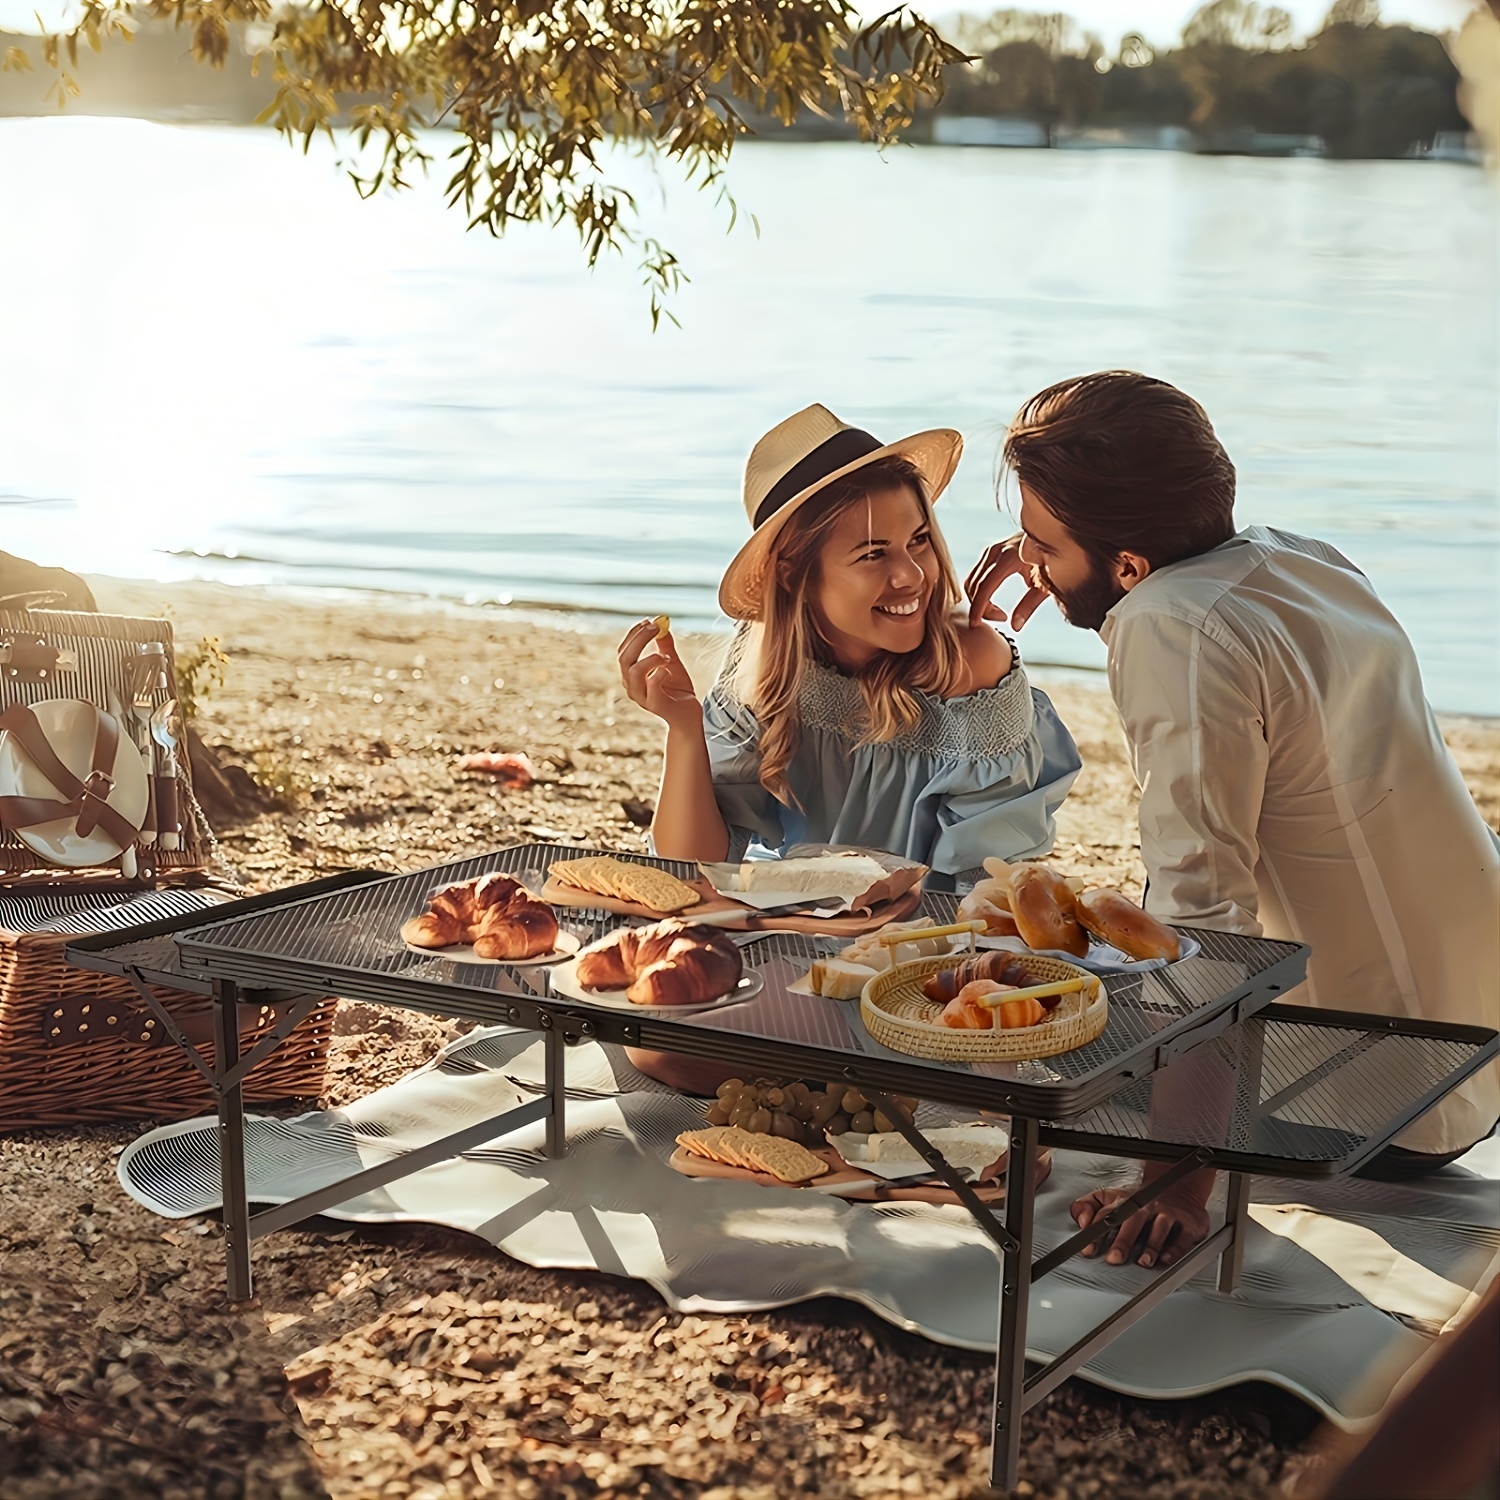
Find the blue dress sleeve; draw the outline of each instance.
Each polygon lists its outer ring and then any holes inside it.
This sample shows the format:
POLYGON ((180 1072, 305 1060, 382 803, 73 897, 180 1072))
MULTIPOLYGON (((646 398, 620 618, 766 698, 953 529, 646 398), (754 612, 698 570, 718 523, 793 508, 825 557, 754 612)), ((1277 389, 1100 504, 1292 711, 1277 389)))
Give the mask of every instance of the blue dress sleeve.
POLYGON ((988 856, 1015 859, 1036 857, 1051 850, 1055 835, 1054 816, 1082 767, 1077 746, 1044 691, 1029 686, 1023 677, 1017 687, 1031 698, 1032 712, 1029 732, 1010 752, 936 779, 944 793, 936 810, 938 827, 930 861, 933 868, 954 873, 975 869, 988 856))
POLYGON ((727 857, 732 863, 743 859, 751 841, 775 850, 786 842, 782 819, 783 808, 760 783, 759 725, 751 708, 731 698, 717 684, 704 701, 703 717, 716 801, 728 829, 730 841, 727 857))

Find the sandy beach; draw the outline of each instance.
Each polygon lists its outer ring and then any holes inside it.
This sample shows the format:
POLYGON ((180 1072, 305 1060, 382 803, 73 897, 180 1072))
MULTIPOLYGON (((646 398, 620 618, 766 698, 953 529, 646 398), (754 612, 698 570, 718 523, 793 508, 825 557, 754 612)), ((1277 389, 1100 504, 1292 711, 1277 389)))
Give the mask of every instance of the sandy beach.
MULTIPOLYGON (((0 1141, 0 1482, 14 1498, 122 1496, 568 1496, 966 1496, 983 1493, 990 1361, 904 1335, 848 1303, 830 1301, 744 1318, 698 1319, 672 1314, 647 1286, 597 1275, 532 1270, 461 1234, 429 1229, 359 1229, 331 1222, 267 1239, 256 1252, 258 1306, 231 1312, 222 1305, 222 1245, 216 1224, 167 1222, 144 1213, 114 1183, 113 1159, 141 1126, 26 1133, 0 1141), (483 1325, 497 1379, 453 1385, 426 1368, 422 1351, 453 1329, 483 1325), (554 1341, 598 1350, 593 1396, 570 1387, 549 1353, 554 1341)), ((228 657, 223 684, 203 697, 196 723, 208 744, 279 794, 280 806, 218 833, 221 857, 248 889, 271 889, 351 865, 399 871, 522 840, 562 840, 640 851, 660 764, 660 727, 626 700, 615 676, 614 636, 571 623, 394 596, 304 596, 202 584, 163 585, 91 578, 101 610, 172 616, 180 654, 215 636, 228 657), (478 750, 525 751, 541 773, 532 788, 511 792, 455 770, 457 757, 478 750)), ((1133 1401, 1074 1380, 1026 1420, 1023 1494, 1055 1496, 1254 1497, 1283 1492, 1311 1461, 1316 1417, 1292 1398, 1259 1386, 1168 1405, 1133 1401)), ((1081 746, 1085 769, 1060 815, 1056 861, 1070 872, 1140 890, 1133 782, 1103 678, 1037 672, 1081 746)), ((345 1102, 406 1073, 462 1028, 430 1018, 344 1004, 324 1102, 345 1102)), ((1500 825, 1500 722, 1449 718, 1442 726, 1487 822, 1500 825)), ((685 640, 702 689, 722 640, 685 640)))

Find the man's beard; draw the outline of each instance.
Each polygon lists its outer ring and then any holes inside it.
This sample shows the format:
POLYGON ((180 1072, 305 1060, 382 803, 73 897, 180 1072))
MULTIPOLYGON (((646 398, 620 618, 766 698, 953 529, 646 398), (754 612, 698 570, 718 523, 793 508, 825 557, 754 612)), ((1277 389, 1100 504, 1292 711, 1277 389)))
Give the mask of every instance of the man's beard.
POLYGON ((1086 580, 1076 587, 1065 591, 1056 586, 1043 568, 1036 569, 1043 584, 1054 598, 1068 623, 1078 628, 1096 631, 1100 629, 1107 614, 1126 592, 1112 576, 1106 564, 1096 557, 1090 556, 1090 572, 1086 580))

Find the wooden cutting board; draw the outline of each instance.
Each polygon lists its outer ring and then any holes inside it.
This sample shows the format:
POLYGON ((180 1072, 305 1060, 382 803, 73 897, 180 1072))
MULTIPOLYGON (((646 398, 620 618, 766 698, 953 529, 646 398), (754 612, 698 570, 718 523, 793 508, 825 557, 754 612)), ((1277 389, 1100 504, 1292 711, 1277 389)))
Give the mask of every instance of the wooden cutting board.
MULTIPOLYGON (((813 1152, 830 1164, 830 1171, 806 1184, 795 1184, 798 1189, 819 1185, 865 1182, 869 1184, 868 1192, 862 1191, 854 1201, 899 1202, 920 1202, 955 1205, 961 1203, 956 1194, 946 1187, 927 1185, 892 1187, 879 1178, 848 1166, 831 1147, 813 1152)), ((688 1177, 751 1182, 764 1186, 786 1188, 791 1186, 772 1175, 701 1158, 678 1145, 669 1159, 669 1166, 688 1177)), ((991 1205, 1004 1204, 1005 1189, 1003 1183, 975 1187, 981 1202, 991 1205)), ((1044 1149, 1038 1156, 1037 1185, 1041 1184, 1051 1172, 1051 1152, 1044 1149)))
POLYGON ((885 903, 868 912, 825 918, 802 915, 765 916, 721 895, 702 877, 685 882, 701 894, 699 903, 679 913, 665 913, 634 903, 577 889, 549 876, 540 894, 541 899, 554 905, 593 909, 656 920, 672 914, 690 922, 696 916, 726 912, 743 913, 743 920, 717 924, 738 930, 779 931, 853 938, 875 930, 889 922, 909 918, 921 903, 921 890, 914 887, 892 902, 885 903))

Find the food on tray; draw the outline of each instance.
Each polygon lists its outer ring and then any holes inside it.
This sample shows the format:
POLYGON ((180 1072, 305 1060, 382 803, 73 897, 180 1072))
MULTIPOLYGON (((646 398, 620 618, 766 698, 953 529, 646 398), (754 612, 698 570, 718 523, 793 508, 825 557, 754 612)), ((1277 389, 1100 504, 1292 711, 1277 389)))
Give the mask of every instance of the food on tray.
POLYGON ((560 933, 553 909, 516 880, 496 871, 475 879, 441 888, 429 897, 429 911, 407 922, 402 929, 403 939, 414 946, 435 949, 470 943, 478 957, 495 960, 522 960, 540 956, 555 951, 560 933))
MULTIPOLYGON (((1006 1130, 996 1125, 941 1127, 925 1132, 928 1141, 939 1149, 951 1166, 981 1175, 1002 1164, 1008 1152, 1009 1138, 1006 1130)), ((899 1134, 878 1132, 861 1142, 841 1141, 837 1149, 841 1157, 852 1166, 897 1165, 910 1168, 912 1172, 920 1171, 927 1165, 912 1144, 899 1134)))
MULTIPOLYGON (((977 883, 958 908, 959 918, 984 918, 989 926, 993 906, 1009 913, 1014 932, 1031 948, 1066 951, 1078 957, 1086 957, 1088 936, 1136 960, 1178 959, 1183 949, 1178 934, 1111 887, 1089 887, 1078 878, 1062 878, 1047 865, 1034 861, 1011 863, 990 857, 983 862, 988 878, 977 883)), ((1009 935, 1001 920, 988 931, 993 935, 1009 935)))
POLYGON ((955 998, 961 989, 977 980, 988 980, 1018 988, 1033 982, 1018 955, 1001 950, 988 950, 957 964, 940 970, 925 980, 922 989, 927 998, 944 1004, 955 998))
POLYGON ((669 919, 648 926, 620 929, 579 955, 576 970, 578 983, 588 990, 623 990, 630 1001, 642 1005, 704 1004, 732 992, 743 977, 743 962, 739 947, 720 929, 669 919))
POLYGON ((1181 954, 1181 942, 1176 932, 1150 915, 1115 889, 1101 887, 1084 891, 1075 898, 1076 917, 1084 928, 1100 941, 1111 945, 1132 958, 1141 960, 1159 958, 1175 961, 1181 954))
MULTIPOLYGON (((838 1135, 852 1129, 860 1132, 891 1131, 896 1123, 875 1107, 857 1088, 841 1083, 831 1083, 821 1090, 802 1081, 783 1083, 762 1079, 752 1083, 732 1078, 719 1087, 715 1101, 706 1114, 711 1126, 730 1125, 755 1134, 766 1134, 815 1146, 824 1144, 825 1136, 838 1135)), ((891 1102, 906 1122, 911 1123, 918 1101, 902 1095, 891 1102)))
POLYGON ((700 902, 699 892, 658 867, 602 856, 591 856, 554 863, 549 870, 550 876, 562 884, 584 892, 630 902, 655 911, 675 913, 700 902))
POLYGON ((901 932, 925 930, 932 925, 927 918, 885 924, 877 930, 861 936, 832 958, 814 961, 808 975, 809 986, 816 995, 842 1000, 858 999, 867 981, 896 962, 946 953, 950 947, 946 937, 922 938, 896 946, 881 942, 881 938, 901 932))
POLYGON ((991 878, 979 882, 960 902, 957 909, 957 921, 982 920, 985 924, 985 936, 1019 936, 1019 930, 1010 910, 1008 888, 1004 882, 991 878))
POLYGON ((677 1137, 678 1144, 691 1153, 705 1159, 772 1175, 789 1184, 806 1182, 825 1174, 830 1170, 828 1163, 795 1141, 752 1132, 732 1126, 720 1126, 684 1132, 677 1137))
POLYGON ((981 978, 966 985, 945 1006, 939 1018, 941 1024, 956 1029, 1016 1029, 1036 1025, 1046 1019, 1050 1011, 1040 998, 1023 995, 1013 999, 1006 998, 1018 987, 981 978))
POLYGON ((815 857, 749 861, 739 866, 738 889, 746 892, 767 891, 810 894, 820 897, 842 897, 850 899, 863 895, 869 888, 886 878, 888 871, 879 861, 865 855, 829 855, 815 857))
POLYGON ((1036 860, 1012 864, 997 860, 985 860, 985 870, 1005 884, 1010 909, 1020 937, 1030 948, 1066 952, 1077 957, 1087 956, 1089 938, 1078 920, 1074 906, 1074 892, 1066 880, 1049 866, 1036 860))

